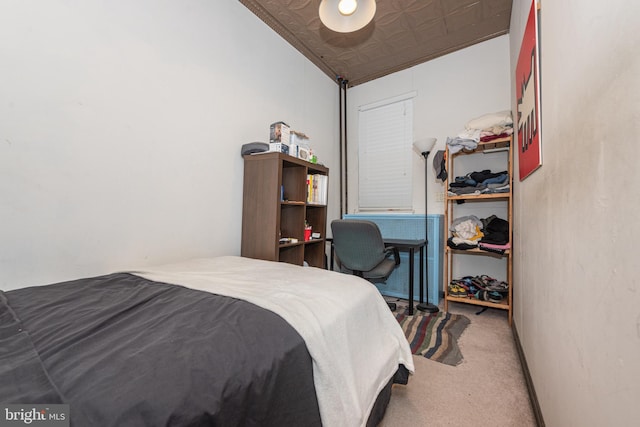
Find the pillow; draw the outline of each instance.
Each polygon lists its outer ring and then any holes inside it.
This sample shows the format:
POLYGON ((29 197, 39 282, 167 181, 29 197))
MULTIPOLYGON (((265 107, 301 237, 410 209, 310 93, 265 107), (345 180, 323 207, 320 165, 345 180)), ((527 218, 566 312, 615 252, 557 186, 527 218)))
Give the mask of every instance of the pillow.
POLYGON ((466 126, 467 129, 478 129, 482 130, 492 128, 496 126, 509 126, 513 124, 510 110, 507 110, 498 112, 487 114, 469 121, 466 126))

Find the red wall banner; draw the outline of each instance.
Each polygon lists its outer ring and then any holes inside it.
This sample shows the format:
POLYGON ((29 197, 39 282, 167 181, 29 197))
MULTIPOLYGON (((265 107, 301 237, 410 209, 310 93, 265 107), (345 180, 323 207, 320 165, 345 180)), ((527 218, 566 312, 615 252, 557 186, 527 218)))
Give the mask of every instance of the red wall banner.
POLYGON ((517 134, 519 166, 519 177, 521 181, 542 165, 540 129, 540 87, 539 64, 539 49, 538 45, 536 0, 532 0, 531 6, 517 63, 515 81, 516 86, 517 122, 517 134))

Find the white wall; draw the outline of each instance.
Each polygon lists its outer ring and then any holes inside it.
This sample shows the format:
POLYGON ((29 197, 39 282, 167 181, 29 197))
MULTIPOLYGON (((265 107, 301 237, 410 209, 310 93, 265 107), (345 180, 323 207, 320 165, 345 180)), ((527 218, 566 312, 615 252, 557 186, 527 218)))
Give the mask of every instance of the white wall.
MULTIPOLYGON (((393 74, 348 89, 348 132, 349 200, 348 213, 357 212, 358 177, 358 107, 415 91, 417 95, 414 99, 414 140, 436 136, 437 142, 428 160, 429 192, 429 213, 443 213, 443 205, 435 196, 444 190, 442 183, 434 177, 433 156, 437 150, 444 149, 447 136, 453 137, 461 132, 468 121, 484 114, 510 109, 509 74, 509 58, 508 54, 509 38, 505 35, 490 40, 393 74)), ((414 157, 414 212, 424 214, 424 159, 417 152, 414 157)))
MULTIPOLYGON (((594 2, 568 0, 560 2, 542 2, 541 16, 542 142, 543 166, 523 182, 516 182, 515 273, 515 323, 526 357, 546 426, 623 426, 640 425, 640 414, 637 407, 640 389, 640 270, 637 258, 637 243, 640 237, 639 169, 637 163, 640 126, 640 72, 638 19, 640 3, 626 1, 594 2)), ((512 11, 510 53, 513 76, 531 0, 515 0, 512 11)), ((515 88, 512 82, 512 105, 515 110, 515 88)))
MULTIPOLYGON (((109 272, 129 266, 153 264, 190 257, 240 253, 243 163, 239 152, 242 143, 267 140, 270 123, 281 119, 312 137, 312 146, 324 164, 338 171, 337 85, 237 1, 161 1, 141 0, 133 2, 8 0, 0 3, 0 238, 0 288, 8 289, 109 272)), ((339 216, 338 179, 331 181, 330 217, 339 216)))

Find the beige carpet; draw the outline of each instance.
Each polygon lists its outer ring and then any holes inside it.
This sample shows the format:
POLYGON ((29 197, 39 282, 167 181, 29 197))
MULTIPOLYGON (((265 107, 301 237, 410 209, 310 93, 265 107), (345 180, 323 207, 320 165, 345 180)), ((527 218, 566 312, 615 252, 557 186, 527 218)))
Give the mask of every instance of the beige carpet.
POLYGON ((526 427, 536 425, 514 340, 505 311, 490 309, 479 315, 475 314, 481 307, 452 303, 449 307, 451 312, 466 315, 471 322, 462 335, 458 342, 464 361, 456 367, 429 360, 420 356, 414 356, 416 372, 410 379, 408 386, 394 385, 390 403, 380 427, 433 426, 479 427, 484 426, 526 427))

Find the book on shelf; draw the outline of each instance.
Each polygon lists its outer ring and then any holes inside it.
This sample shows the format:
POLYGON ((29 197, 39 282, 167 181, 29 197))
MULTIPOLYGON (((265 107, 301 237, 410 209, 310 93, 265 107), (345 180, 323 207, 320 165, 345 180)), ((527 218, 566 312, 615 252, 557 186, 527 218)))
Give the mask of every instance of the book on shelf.
POLYGON ((308 174, 307 177, 307 203, 314 204, 327 205, 327 194, 328 178, 326 175, 316 174, 308 174))

